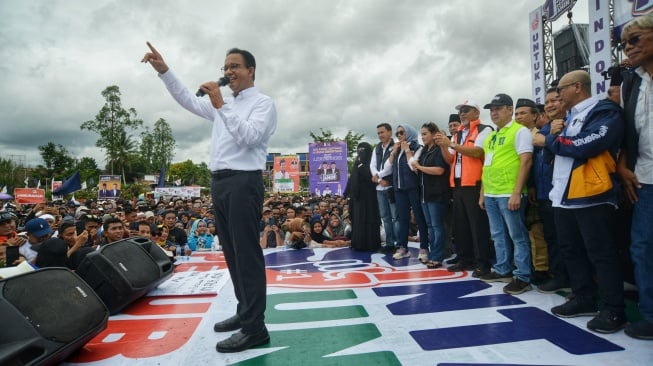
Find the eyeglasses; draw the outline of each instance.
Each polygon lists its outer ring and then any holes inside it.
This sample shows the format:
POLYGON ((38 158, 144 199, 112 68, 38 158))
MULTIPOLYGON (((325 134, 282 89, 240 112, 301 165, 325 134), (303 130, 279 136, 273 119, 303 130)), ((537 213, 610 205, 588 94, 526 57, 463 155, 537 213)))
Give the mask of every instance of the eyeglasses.
POLYGON ((405 131, 399 130, 396 132, 396 136, 398 136, 396 137, 401 136, 405 134, 405 131))
POLYGON ((463 106, 459 109, 459 113, 468 113, 475 109, 475 108, 467 106, 463 106))
MULTIPOLYGON (((628 45, 634 46, 638 44, 643 34, 636 34, 626 40, 622 40, 617 47, 621 50, 625 49, 626 45, 630 44, 628 45)), ((645 32, 644 34, 648 33, 649 32, 645 32)))
POLYGON ((559 94, 561 91, 570 86, 575 85, 579 82, 574 82, 560 86, 557 86, 556 88, 556 92, 559 94))
POLYGON ((230 70, 233 71, 237 70, 241 65, 242 64, 232 63, 234 64, 226 65, 220 69, 222 73, 223 72, 224 73, 230 70))

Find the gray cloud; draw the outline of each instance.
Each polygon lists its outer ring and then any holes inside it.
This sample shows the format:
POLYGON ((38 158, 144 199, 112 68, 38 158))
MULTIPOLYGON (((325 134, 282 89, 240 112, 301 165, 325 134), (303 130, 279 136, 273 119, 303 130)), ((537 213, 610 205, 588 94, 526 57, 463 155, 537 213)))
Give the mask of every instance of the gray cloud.
MULTIPOLYGON (((253 51, 258 61, 256 84, 277 103, 279 126, 268 151, 288 153, 306 151, 310 132, 325 128, 342 137, 349 130, 365 134, 365 141, 376 141, 375 127, 379 122, 408 123, 416 127, 429 120, 444 126, 455 105, 469 97, 483 104, 498 92, 506 92, 516 98, 530 95, 528 40, 528 15, 535 3, 507 0, 431 1, 424 0, 399 2, 390 0, 325 1, 252 0, 224 3, 207 0, 185 3, 176 1, 132 2, 121 0, 96 2, 76 1, 57 2, 8 0, 0 3, 3 24, 0 30, 0 78, 4 85, 0 91, 1 153, 25 155, 29 165, 42 163, 36 147, 50 141, 64 145, 76 156, 92 156, 103 166, 103 152, 94 147, 97 135, 78 129, 82 122, 93 118, 104 102, 100 94, 108 85, 119 85, 124 108, 134 107, 147 126, 164 117, 170 124, 177 141, 175 161, 191 159, 196 162, 208 160, 210 124, 186 112, 173 102, 149 65, 140 64, 147 39, 161 51, 170 66, 192 91, 205 80, 217 79, 227 48, 238 47, 253 51)), ((575 17, 586 9, 586 1, 578 3, 575 17)))

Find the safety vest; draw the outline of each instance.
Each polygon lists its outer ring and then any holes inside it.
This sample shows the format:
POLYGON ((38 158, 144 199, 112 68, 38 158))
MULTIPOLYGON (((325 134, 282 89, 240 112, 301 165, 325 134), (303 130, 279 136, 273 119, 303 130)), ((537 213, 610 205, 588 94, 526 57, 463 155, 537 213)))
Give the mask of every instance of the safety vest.
MULTIPOLYGON (((474 158, 455 152, 452 156, 450 178, 450 183, 451 187, 455 187, 455 170, 456 160, 460 155, 461 163, 461 186, 475 186, 480 184, 482 174, 483 158, 474 158)), ((490 126, 482 125, 480 120, 470 121, 469 131, 465 140, 461 143, 463 127, 465 126, 461 125, 453 137, 453 142, 468 147, 474 147, 476 139, 481 131, 485 128, 491 128, 490 126)))
POLYGON ((516 135, 519 130, 524 127, 515 121, 512 121, 509 126, 505 126, 499 130, 494 132, 487 137, 484 143, 485 159, 491 159, 490 163, 483 166, 482 178, 484 194, 497 195, 504 195, 512 193, 517 182, 521 162, 515 146, 516 135))

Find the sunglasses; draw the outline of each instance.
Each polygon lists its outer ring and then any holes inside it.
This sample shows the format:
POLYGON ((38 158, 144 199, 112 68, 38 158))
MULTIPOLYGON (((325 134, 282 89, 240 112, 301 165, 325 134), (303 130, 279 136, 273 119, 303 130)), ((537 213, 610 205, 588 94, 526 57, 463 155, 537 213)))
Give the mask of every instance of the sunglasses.
POLYGON ((476 108, 474 108, 467 106, 462 106, 459 110, 460 113, 467 113, 471 112, 471 111, 476 108))
POLYGON ((399 137, 397 136, 401 136, 405 134, 405 131, 402 131, 400 130, 396 132, 396 136, 399 137))
POLYGON ((638 35, 633 35, 633 36, 626 40, 622 40, 619 45, 618 48, 621 50, 625 49, 626 45, 628 44, 632 46, 634 46, 638 44, 643 34, 636 34, 638 35))

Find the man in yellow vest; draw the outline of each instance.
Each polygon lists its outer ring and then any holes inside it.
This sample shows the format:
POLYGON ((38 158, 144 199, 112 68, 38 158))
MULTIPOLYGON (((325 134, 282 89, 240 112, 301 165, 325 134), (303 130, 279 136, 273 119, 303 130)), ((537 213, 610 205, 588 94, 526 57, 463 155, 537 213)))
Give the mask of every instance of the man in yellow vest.
POLYGON ((483 168, 481 194, 479 200, 480 207, 486 210, 496 254, 496 263, 490 273, 479 278, 486 282, 504 282, 509 283, 502 290, 509 294, 520 294, 531 289, 530 283, 531 275, 531 255, 529 235, 524 218, 526 203, 526 185, 532 163, 532 137, 529 130, 512 119, 513 113, 513 102, 511 97, 505 94, 497 94, 484 108, 490 110, 491 118, 498 128, 487 137, 484 143, 485 160, 483 168))

